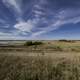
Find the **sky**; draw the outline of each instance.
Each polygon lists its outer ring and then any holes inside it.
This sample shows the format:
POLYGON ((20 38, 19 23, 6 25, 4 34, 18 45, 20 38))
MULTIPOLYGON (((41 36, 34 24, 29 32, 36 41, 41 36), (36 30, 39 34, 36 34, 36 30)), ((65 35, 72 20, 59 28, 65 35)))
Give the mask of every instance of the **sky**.
POLYGON ((14 40, 12 39, 16 40, 18 39, 19 40, 47 40, 64 39, 80 39, 80 0, 0 0, 0 40, 6 39, 5 40, 9 39, 14 40))

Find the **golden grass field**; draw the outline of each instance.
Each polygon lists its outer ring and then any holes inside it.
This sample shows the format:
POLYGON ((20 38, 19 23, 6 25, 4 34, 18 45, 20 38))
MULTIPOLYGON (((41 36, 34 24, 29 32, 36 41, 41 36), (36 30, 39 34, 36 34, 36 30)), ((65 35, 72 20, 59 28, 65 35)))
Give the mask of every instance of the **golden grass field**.
POLYGON ((40 41, 44 44, 38 45, 34 45, 26 46, 28 45, 24 46, 24 44, 25 42, 20 44, 15 46, 16 45, 0 46, 0 80, 80 80, 80 41, 69 41, 71 42, 67 41, 68 42, 64 41, 40 41))

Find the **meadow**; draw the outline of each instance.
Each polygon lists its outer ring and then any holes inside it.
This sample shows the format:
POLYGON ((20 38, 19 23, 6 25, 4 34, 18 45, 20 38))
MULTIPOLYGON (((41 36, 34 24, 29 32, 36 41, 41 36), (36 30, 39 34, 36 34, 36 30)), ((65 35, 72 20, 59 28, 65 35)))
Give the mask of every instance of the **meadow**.
POLYGON ((12 45, 7 44, 7 46, 0 46, 0 80, 80 80, 80 41, 69 41, 62 40, 58 41, 27 41, 26 43, 26 41, 19 43, 17 44, 19 45, 12 44, 14 45, 10 44, 12 45))

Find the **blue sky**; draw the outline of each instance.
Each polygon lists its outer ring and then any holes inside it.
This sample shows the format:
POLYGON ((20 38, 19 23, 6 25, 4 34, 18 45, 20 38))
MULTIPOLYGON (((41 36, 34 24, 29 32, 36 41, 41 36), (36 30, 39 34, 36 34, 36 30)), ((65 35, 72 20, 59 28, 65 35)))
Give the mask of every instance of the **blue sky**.
POLYGON ((0 39, 36 39, 40 40, 49 39, 80 39, 80 8, 80 0, 0 0, 0 39))

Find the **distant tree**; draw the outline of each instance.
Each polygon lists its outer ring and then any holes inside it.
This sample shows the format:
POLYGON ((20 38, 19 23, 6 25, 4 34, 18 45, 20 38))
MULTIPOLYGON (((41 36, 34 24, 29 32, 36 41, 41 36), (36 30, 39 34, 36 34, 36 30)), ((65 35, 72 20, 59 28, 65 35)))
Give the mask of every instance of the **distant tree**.
POLYGON ((32 41, 29 41, 25 42, 24 46, 29 46, 33 45, 32 41))
POLYGON ((70 40, 63 39, 58 41, 62 42, 76 42, 74 40, 70 40))
POLYGON ((34 41, 36 42, 28 41, 24 44, 24 46, 28 46, 39 45, 44 44, 42 42, 34 41))

